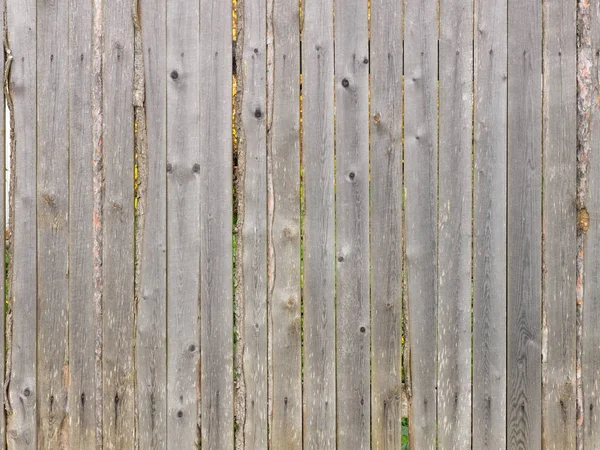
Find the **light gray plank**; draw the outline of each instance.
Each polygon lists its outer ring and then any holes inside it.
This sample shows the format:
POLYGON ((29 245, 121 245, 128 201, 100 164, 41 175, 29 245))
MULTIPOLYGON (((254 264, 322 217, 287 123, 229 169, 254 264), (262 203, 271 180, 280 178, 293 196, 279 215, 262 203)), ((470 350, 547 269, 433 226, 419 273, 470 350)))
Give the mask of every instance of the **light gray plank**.
POLYGON ((200 112, 200 243, 201 358, 201 388, 202 392, 201 413, 202 448, 210 449, 229 449, 233 447, 233 323, 232 220, 232 58, 231 3, 224 4, 219 0, 200 0, 200 66, 199 70, 201 107, 200 112))
POLYGON ((576 131, 576 47, 576 5, 565 2, 548 2, 544 3, 544 60, 543 173, 543 258, 543 367, 542 406, 543 434, 542 441, 547 449, 576 448, 576 360, 576 305, 573 300, 576 294, 575 276, 576 238, 576 206, 573 200, 576 195, 576 160, 574 152, 577 146, 576 131))
POLYGON ((508 38, 508 240, 507 248, 508 280, 508 316, 507 421, 508 447, 516 449, 541 449, 541 189, 542 75, 541 71, 542 43, 542 24, 541 3, 535 0, 514 1, 510 0, 508 10, 509 33, 508 38))
POLYGON ((371 397, 372 449, 390 450, 401 448, 402 428, 401 424, 402 412, 402 345, 402 239, 402 91, 403 55, 402 38, 402 3, 394 0, 371 0, 371 39, 370 52, 371 88, 371 246, 371 287, 372 333, 371 339, 372 375, 371 397))
POLYGON ((408 311, 410 324, 409 335, 411 350, 409 371, 412 382, 409 410, 409 432, 411 449, 434 448, 436 440, 436 371, 437 365, 436 342, 438 280, 437 271, 437 123, 437 46, 438 32, 435 23, 437 16, 437 2, 433 0, 416 0, 405 3, 405 179, 405 226, 406 264, 408 311))
POLYGON ((133 345, 134 267, 134 206, 133 183, 134 151, 134 126, 132 89, 133 85, 133 26, 131 2, 127 0, 111 0, 104 3, 103 9, 104 53, 103 70, 103 160, 105 180, 103 215, 104 220, 103 263, 103 363, 103 441, 105 449, 132 449, 134 445, 134 385, 135 381, 133 345))
POLYGON ((507 0, 476 1, 475 9, 474 122, 474 170, 473 275, 474 279, 473 320, 473 448, 482 449, 506 448, 506 272, 507 136, 507 0))
MULTIPOLYGON (((0 144, 0 160, 4 162, 4 169, 0 175, 0 198, 6 199, 6 179, 7 175, 6 166, 6 152, 8 148, 6 138, 8 131, 6 124, 6 87, 4 84, 5 80, 3 75, 3 88, 0 94, 0 101, 4 106, 0 112, 0 136, 5 137, 0 144)), ((1 240, 0 245, 0 250, 3 256, 0 266, 1 273, 5 275, 5 281, 0 288, 0 297, 3 301, 4 311, 6 311, 6 301, 7 297, 6 280, 6 259, 7 241, 6 237, 7 211, 7 206, 5 202, 0 215, 0 223, 4 224, 5 234, 5 239, 1 240)), ((0 358, 0 385, 4 387, 7 349, 5 341, 6 319, 6 312, 0 322, 0 347, 5 349, 4 358, 0 358)), ((0 448, 6 449, 6 409, 3 407, 0 413, 0 448)), ((2 389, 0 393, 0 402, 4 405, 6 404, 6 390, 2 389)), ((5 67, 5 53, 0 54, 0 67, 5 67)), ((5 19, 0 27, 3 36, 6 36, 6 22, 5 19)))
POLYGON ((36 279, 37 269, 36 246, 36 177, 37 149, 36 84, 36 0, 27 1, 6 3, 9 40, 9 45, 13 58, 10 74, 9 102, 12 106, 14 133, 12 141, 11 170, 11 235, 9 283, 10 287, 9 314, 8 349, 7 359, 8 395, 7 442, 8 449, 37 449, 36 434, 36 400, 37 396, 36 375, 36 346, 37 298, 36 279))
POLYGON ((472 81, 473 47, 473 4, 471 0, 444 1, 440 5, 439 81, 439 194, 438 229, 439 248, 438 261, 438 336, 437 341, 438 363, 438 444, 440 448, 469 448, 471 443, 471 252, 472 222, 472 136, 473 86, 472 81))
POLYGON ((304 23, 302 38, 302 103, 303 112, 302 135, 304 203, 303 229, 304 269, 303 301, 304 305, 304 382, 303 386, 304 448, 336 448, 335 313, 335 227, 334 164, 334 63, 333 40, 333 1, 327 0, 319 2, 305 2, 304 7, 304 23))
POLYGON ((199 313, 200 209, 200 178, 199 174, 200 142, 199 129, 200 99, 199 95, 200 81, 198 70, 200 64, 199 47, 199 2, 173 1, 167 10, 167 71, 169 75, 167 90, 167 204, 168 256, 167 349, 167 422, 168 448, 184 448, 200 441, 198 429, 199 355, 199 313))

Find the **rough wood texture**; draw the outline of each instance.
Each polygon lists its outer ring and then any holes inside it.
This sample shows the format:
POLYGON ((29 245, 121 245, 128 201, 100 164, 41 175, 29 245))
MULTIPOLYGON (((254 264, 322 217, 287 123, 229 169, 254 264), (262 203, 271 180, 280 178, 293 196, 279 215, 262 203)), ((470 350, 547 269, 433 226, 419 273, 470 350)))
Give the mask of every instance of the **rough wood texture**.
POLYGON ((389 450, 401 448, 402 428, 401 424, 402 412, 402 350, 401 346, 402 332, 402 208, 402 79, 403 67, 402 26, 402 3, 392 0, 373 0, 371 4, 371 33, 370 56, 371 84, 371 192, 371 297, 372 319, 371 353, 372 363, 371 410, 372 449, 389 450))
POLYGON ((333 4, 331 0, 317 2, 305 2, 304 9, 302 80, 302 150, 304 199, 303 235, 304 257, 304 287, 303 291, 304 313, 304 384, 303 396, 304 448, 335 448, 336 436, 335 319, 335 227, 334 166, 334 63, 333 40, 333 4))
POLYGON ((104 449, 134 449, 134 385, 135 381, 134 362, 134 246, 134 204, 133 181, 134 154, 133 77, 133 33, 132 4, 130 0, 109 0, 103 4, 104 21, 103 102, 103 134, 105 187, 103 209, 104 228, 103 257, 103 349, 103 439, 104 449))
POLYGON ((576 449, 576 372, 576 305, 573 300, 576 292, 575 278, 576 234, 576 205, 573 200, 576 195, 576 159, 572 151, 576 148, 576 100, 573 94, 576 90, 576 3, 545 1, 544 6, 544 49, 543 56, 544 68, 543 191, 543 312, 542 345, 543 355, 542 418, 542 443, 545 449, 576 449))
POLYGON ((490 1, 476 0, 475 16, 474 131, 474 184, 473 259, 474 292, 473 305, 473 448, 482 449, 506 448, 506 270, 507 139, 507 0, 496 0, 490 1))
POLYGON ((541 449, 541 230, 541 175, 542 87, 541 83, 542 31, 541 3, 536 0, 525 0, 520 2, 510 1, 508 9, 508 21, 510 25, 508 39, 508 240, 507 248, 508 280, 508 315, 507 422, 508 446, 512 449, 541 449))
POLYGON ((199 318, 200 204, 200 141, 199 118, 200 111, 199 40, 199 3, 179 0, 171 3, 167 11, 167 151, 167 243, 168 291, 167 314, 168 319, 167 332, 167 403, 167 448, 181 448, 200 442, 198 417, 199 411, 199 361, 200 353, 199 318))
POLYGON ((409 335, 411 350, 409 371, 412 384, 411 391, 409 424, 410 448, 417 450, 436 447, 436 370, 437 364, 436 343, 437 311, 437 145, 438 141, 437 120, 437 27, 431 26, 437 16, 437 2, 433 0, 416 0, 405 3, 405 169, 406 266, 408 305, 410 326, 409 335))
POLYGON ((202 447, 208 449, 229 449, 233 447, 233 329, 232 218, 232 60, 231 3, 224 4, 219 0, 200 0, 200 67, 198 72, 200 81, 200 166, 198 174, 200 178, 200 279, 201 323, 201 387, 202 391, 201 414, 202 447))

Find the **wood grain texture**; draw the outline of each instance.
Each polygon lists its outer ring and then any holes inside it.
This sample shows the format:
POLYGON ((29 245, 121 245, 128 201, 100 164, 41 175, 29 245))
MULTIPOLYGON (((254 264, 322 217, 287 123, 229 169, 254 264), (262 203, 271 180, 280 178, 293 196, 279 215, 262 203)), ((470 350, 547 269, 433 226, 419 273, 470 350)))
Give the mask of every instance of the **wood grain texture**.
POLYGON ((134 333, 134 202, 133 181, 134 156, 133 75, 133 32, 132 5, 129 0, 109 0, 103 4, 104 57, 102 73, 103 79, 103 137, 105 185, 103 211, 104 222, 103 265, 104 286, 103 293, 103 363, 103 444, 105 449, 134 449, 134 333))
POLYGON ((37 272, 36 199, 37 136, 36 95, 36 0, 26 0, 21 2, 6 2, 9 44, 13 59, 10 74, 9 93, 13 119, 14 135, 11 159, 11 231, 9 283, 10 291, 8 320, 13 324, 8 339, 9 348, 7 356, 8 396, 8 411, 13 413, 7 416, 7 445, 9 449, 37 449, 36 404, 37 393, 36 376, 36 357, 37 289, 36 276, 37 272))
POLYGON ((167 71, 169 75, 167 86, 167 248, 167 284, 168 288, 167 315, 168 319, 167 332, 167 448, 184 448, 200 442, 198 426, 199 402, 199 360, 200 354, 199 315, 200 209, 200 178, 199 174, 200 142, 199 118, 200 112, 200 77, 198 71, 200 63, 199 18, 199 3, 180 0, 170 4, 167 10, 167 71))
POLYGON ((306 2, 304 6, 304 23, 302 39, 302 149, 304 200, 303 233, 304 259, 304 280, 303 291, 304 313, 304 373, 303 396, 304 448, 335 448, 336 438, 335 317, 335 207, 334 184, 334 63, 333 40, 333 2, 329 0, 319 2, 306 2))
POLYGON ((371 188, 370 192, 371 222, 371 305, 372 317, 371 354, 372 362, 371 409, 372 449, 390 450, 401 448, 402 428, 402 400, 401 396, 402 378, 402 246, 402 91, 403 55, 402 38, 402 2, 387 0, 371 0, 371 32, 370 55, 371 84, 370 88, 371 114, 370 120, 371 140, 371 188))
POLYGON ((201 360, 201 387, 202 391, 201 414, 202 447, 209 449, 229 449, 233 447, 233 316, 232 227, 232 66, 231 3, 224 4, 219 0, 200 0, 200 98, 202 106, 200 112, 200 239, 201 360))
POLYGON ((411 450, 434 448, 436 440, 436 372, 437 364, 436 343, 438 282, 437 269, 437 147, 438 140, 437 121, 437 27, 432 26, 437 15, 437 2, 433 0, 420 0, 405 2, 405 156, 404 181, 405 185, 406 269, 409 320, 410 324, 409 335, 411 350, 411 362, 410 373, 412 397, 409 408, 409 433, 411 450))
POLYGON ((541 195, 542 69, 541 65, 542 49, 542 18, 541 3, 534 0, 516 1, 510 0, 508 7, 509 34, 508 39, 508 239, 507 247, 508 281, 508 315, 507 422, 508 446, 512 449, 541 449, 541 195))
POLYGON ((576 4, 546 1, 544 5, 544 47, 543 150, 543 334, 542 438, 542 446, 547 449, 576 448, 576 353, 576 315, 574 299, 576 295, 575 275, 576 239, 576 159, 574 153, 577 144, 576 131, 576 60, 576 4))
POLYGON ((506 291, 507 155, 507 0, 494 0, 490 2, 476 0, 475 8, 474 49, 474 176, 473 263, 474 290, 473 305, 473 448, 482 449, 506 448, 506 291))
POLYGON ((438 363, 438 389, 437 393, 438 447, 443 448, 468 448, 471 443, 471 301, 472 201, 472 136, 473 86, 472 82, 473 56, 473 2, 468 0, 440 3, 439 84, 439 187, 438 233, 439 247, 437 341, 438 363))
MULTIPOLYGON (((8 148, 6 144, 7 129, 6 124, 6 86, 4 84, 4 88, 0 94, 0 100, 5 106, 0 113, 0 135, 6 137, 0 145, 0 160, 5 162, 4 166, 6 170, 6 152, 8 148)), ((0 358, 0 385, 4 387, 7 349, 5 330, 6 312, 0 321, 0 347, 5 349, 4 358, 0 358)), ((7 297, 6 286, 6 272, 7 266, 6 261, 7 239, 0 240, 0 250, 5 257, 0 263, 0 267, 1 273, 5 274, 5 281, 0 288, 0 297, 4 302, 4 311, 6 311, 6 301, 7 297)), ((7 436, 6 433, 6 412, 5 408, 1 408, 0 415, 0 448, 6 449, 7 436)), ((0 175, 0 198, 6 199, 6 179, 8 175, 5 169, 0 175)), ((7 205, 5 201, 4 206, 0 212, 0 223, 4 224, 6 230, 7 218, 7 205)), ((0 401, 2 405, 6 405, 6 389, 2 389, 0 396, 0 401)), ((6 23, 4 19, 0 29, 3 37, 6 31, 6 23)), ((5 55, 3 51, 0 60, 0 67, 5 67, 5 55)), ((3 83, 7 80, 3 79, 3 83)))

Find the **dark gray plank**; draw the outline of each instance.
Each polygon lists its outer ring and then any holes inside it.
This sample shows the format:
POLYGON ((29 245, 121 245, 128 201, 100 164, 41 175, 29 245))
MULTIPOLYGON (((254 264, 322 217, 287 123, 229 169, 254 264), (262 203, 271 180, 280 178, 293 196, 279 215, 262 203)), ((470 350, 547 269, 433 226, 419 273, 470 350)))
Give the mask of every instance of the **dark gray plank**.
POLYGON ((510 1, 508 7, 509 34, 508 39, 508 236, 507 250, 508 278, 507 403, 507 422, 508 446, 512 449, 541 449, 541 183, 542 81, 541 77, 542 37, 542 24, 541 3, 536 0, 510 1))
POLYGON ((437 15, 437 2, 433 0, 418 0, 405 3, 405 170, 405 223, 406 267, 409 323, 410 357, 411 367, 407 368, 410 372, 412 398, 409 407, 409 432, 411 449, 434 448, 436 440, 436 369, 437 365, 436 342, 437 310, 437 153, 438 132, 437 127, 437 49, 438 29, 434 26, 437 15))
POLYGON ((476 0, 475 8, 474 123, 474 165, 473 274, 474 279, 473 318, 473 448, 482 449, 506 448, 506 276, 507 134, 507 0, 496 0, 490 1, 476 0))
POLYGON ((402 223, 402 93, 401 89, 403 68, 402 28, 398 25, 402 20, 402 3, 394 0, 372 0, 371 5, 371 38, 370 53, 371 87, 371 205, 371 288, 372 332, 371 340, 372 374, 371 399, 372 449, 390 450, 401 448, 402 429, 401 425, 402 409, 401 389, 402 383, 402 350, 401 346, 402 330, 402 223))
POLYGON ((471 305, 472 165, 472 126, 473 96, 472 91, 473 37, 473 4, 471 0, 456 0, 440 3, 439 84, 439 191, 438 231, 439 247, 437 342, 438 362, 438 445, 442 448, 469 448, 471 441, 471 305))
POLYGON ((224 3, 219 0, 200 0, 200 98, 202 106, 200 110, 200 220, 200 265, 201 337, 201 388, 202 392, 201 415, 202 447, 216 450, 233 448, 233 323, 232 220, 232 58, 231 3, 224 3))
POLYGON ((304 198, 303 234, 304 256, 304 280, 303 291, 304 313, 304 382, 303 386, 304 448, 335 448, 336 437, 335 322, 335 227, 334 165, 334 80, 333 25, 333 1, 326 0, 318 2, 306 2, 304 6, 304 17, 302 57, 302 149, 304 198))

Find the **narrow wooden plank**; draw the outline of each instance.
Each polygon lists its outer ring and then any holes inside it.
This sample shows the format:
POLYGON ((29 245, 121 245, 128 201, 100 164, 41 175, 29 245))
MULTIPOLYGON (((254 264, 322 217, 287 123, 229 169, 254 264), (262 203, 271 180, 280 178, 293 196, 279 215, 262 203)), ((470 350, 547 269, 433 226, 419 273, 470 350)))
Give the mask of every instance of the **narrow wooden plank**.
POLYGON ((507 151, 507 0, 476 1, 475 8, 474 123, 474 170, 473 275, 474 279, 473 318, 473 433, 472 444, 474 449, 497 449, 506 447, 506 261, 507 151))
POLYGON ((105 187, 103 211, 104 217, 103 268, 104 285, 103 296, 103 441, 105 449, 132 449, 134 445, 134 385, 135 381, 133 353, 134 323, 133 319, 134 293, 134 231, 133 227, 134 219, 133 169, 134 165, 134 130, 132 90, 133 86, 133 24, 130 0, 109 0, 103 7, 104 54, 103 69, 103 135, 105 187))
POLYGON ((303 288, 304 322, 304 395, 303 401, 304 448, 335 448, 336 438, 335 319, 335 207, 334 184, 334 63, 333 40, 333 0, 319 2, 305 2, 304 7, 304 26, 302 32, 302 151, 304 198, 303 235, 304 257, 304 284, 303 288))
POLYGON ((438 31, 435 25, 437 18, 437 2, 433 0, 419 0, 405 3, 405 164, 405 232, 408 311, 410 324, 409 335, 411 350, 409 371, 412 382, 409 410, 409 432, 411 449, 435 448, 436 439, 436 373, 437 365, 436 342, 437 312, 437 145, 438 141, 437 120, 437 50, 438 31))
POLYGON ((535 0, 509 1, 508 10, 509 33, 508 38, 508 240, 507 248, 508 280, 508 316, 507 423, 508 447, 516 449, 541 449, 541 154, 542 74, 541 69, 542 45, 542 24, 541 3, 535 0))
POLYGON ((167 64, 169 75, 167 90, 167 247, 167 282, 168 290, 167 315, 168 319, 167 332, 168 339, 167 346, 167 448, 184 448, 200 441, 197 425, 199 381, 199 313, 200 209, 200 188, 199 169, 200 145, 199 126, 200 102, 199 91, 200 80, 198 69, 200 64, 199 47, 199 3, 179 0, 171 2, 167 12, 167 64))
POLYGON ((7 364, 8 388, 7 444, 9 449, 37 449, 36 406, 37 391, 36 380, 36 359, 37 285, 35 278, 37 273, 36 194, 37 141, 36 90, 36 0, 26 0, 21 2, 7 2, 7 19, 10 51, 13 57, 10 74, 9 103, 12 107, 11 140, 12 149, 11 162, 11 178, 10 227, 11 233, 9 282, 10 288, 9 323, 7 364))
POLYGON ((200 259, 201 343, 201 386, 202 392, 201 413, 202 447, 209 449, 229 449, 233 447, 233 315, 232 226, 232 36, 232 14, 230 1, 225 4, 220 0, 200 0, 200 98, 202 105, 200 113, 200 259))
POLYGON ((576 4, 545 1, 544 6, 544 43, 543 156, 543 331, 542 441, 544 448, 552 449, 576 448, 576 336, 575 285, 576 229, 576 206, 573 200, 576 195, 576 159, 574 153, 577 144, 576 131, 576 77, 576 4))
POLYGON ((166 275, 166 238, 166 116, 167 112, 166 95, 167 72, 166 55, 166 0, 161 0, 139 2, 139 17, 141 28, 137 30, 135 46, 137 76, 144 75, 144 84, 135 87, 145 89, 145 96, 137 95, 134 101, 137 110, 136 119, 136 131, 141 144, 136 146, 138 157, 138 210, 136 244, 138 250, 137 311, 136 356, 138 442, 139 448, 152 449, 166 449, 167 430, 166 365, 167 350, 166 275), (141 110, 142 100, 145 109, 141 110))
MULTIPOLYGON (((0 136, 5 137, 0 144, 0 161, 4 161, 4 169, 0 175, 0 198, 6 200, 6 151, 7 147, 6 106, 6 87, 3 83, 3 87, 4 87, 0 93, 0 101, 4 106, 0 112, 0 136)), ((0 412, 0 448, 5 449, 7 440, 6 437, 6 424, 5 407, 0 412)), ((3 256, 2 261, 0 261, 0 272, 6 276, 6 252, 7 248, 6 243, 6 233, 5 238, 0 240, 0 250, 3 256)), ((4 314, 2 319, 0 319, 0 347, 5 349, 5 357, 7 349, 5 342, 5 330, 6 314, 4 314)), ((6 363, 6 358, 0 358, 0 384, 4 386, 6 363)), ((0 287, 0 297, 3 301, 4 312, 6 309, 6 280, 0 287)), ((6 231, 7 220, 6 209, 6 202, 0 213, 0 220, 6 231)), ((6 390, 2 389, 0 396, 0 402, 6 406, 6 390)), ((6 22, 5 19, 0 27, 2 36, 6 36, 6 22)), ((3 51, 0 57, 0 67, 5 67, 5 55, 3 51)))
POLYGON ((402 89, 403 58, 402 11, 402 3, 391 0, 371 0, 371 42, 370 46, 371 100, 371 242, 372 376, 371 397, 372 449, 383 450, 401 449, 402 433, 402 400, 401 396, 402 376, 402 322, 402 210, 402 89))
POLYGON ((457 0, 440 3, 439 82, 439 191, 438 230, 439 248, 437 340, 438 376, 437 418, 438 422, 438 445, 442 448, 469 448, 471 443, 471 259, 472 241, 472 136, 473 86, 472 81, 473 47, 473 4, 471 0, 457 0))

